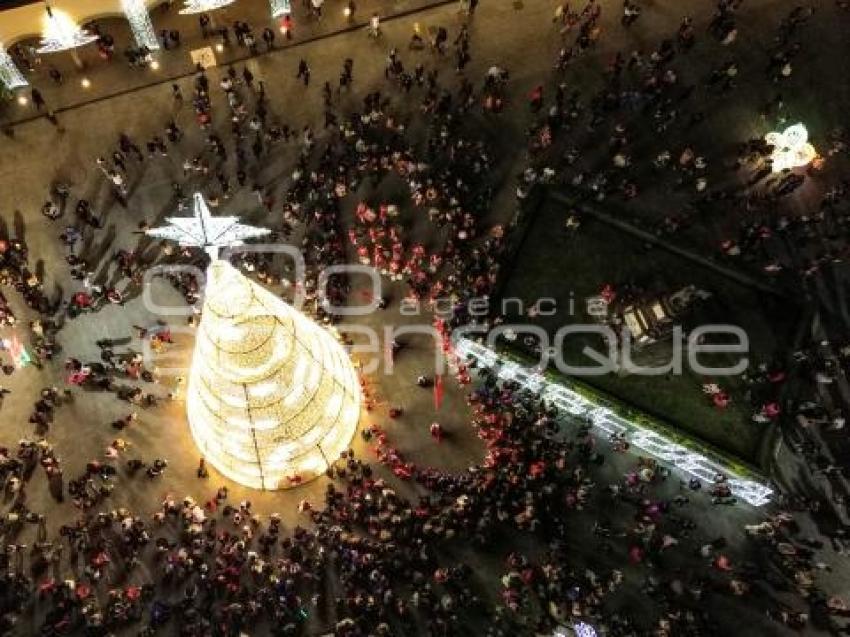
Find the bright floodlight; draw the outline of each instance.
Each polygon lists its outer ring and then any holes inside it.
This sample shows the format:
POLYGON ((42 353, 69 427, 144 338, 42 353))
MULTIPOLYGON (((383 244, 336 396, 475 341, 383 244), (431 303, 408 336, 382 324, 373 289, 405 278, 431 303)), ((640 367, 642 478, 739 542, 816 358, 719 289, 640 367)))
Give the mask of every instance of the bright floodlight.
POLYGON ((200 450, 215 468, 235 482, 257 489, 282 489, 321 475, 349 444, 356 430, 360 412, 359 382, 351 359, 337 340, 320 325, 246 277, 224 261, 213 261, 208 271, 204 305, 196 340, 188 387, 187 408, 190 429, 200 450))
POLYGON ((782 132, 770 132, 765 137, 765 141, 774 147, 771 157, 773 172, 781 172, 788 169, 807 165, 817 157, 817 153, 813 146, 808 142, 808 131, 801 122, 787 128, 782 132))

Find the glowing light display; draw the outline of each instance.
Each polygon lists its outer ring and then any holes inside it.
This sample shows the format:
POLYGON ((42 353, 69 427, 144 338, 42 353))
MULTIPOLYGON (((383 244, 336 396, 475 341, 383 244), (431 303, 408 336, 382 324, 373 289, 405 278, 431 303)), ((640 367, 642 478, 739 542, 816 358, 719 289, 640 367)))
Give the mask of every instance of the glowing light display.
POLYGON ((271 14, 273 18, 277 18, 283 15, 291 14, 291 0, 270 0, 271 14))
POLYGON ((355 433, 360 413, 359 382, 352 363, 342 346, 324 328, 245 276, 224 261, 213 261, 208 271, 205 299, 196 341, 187 394, 187 412, 192 434, 202 453, 217 470, 238 483, 257 489, 282 489, 321 475, 349 444, 355 433))
POLYGON ((95 41, 98 37, 78 27, 70 17, 64 12, 54 10, 47 4, 44 25, 43 37, 39 48, 37 49, 39 53, 52 53, 76 48, 95 41))
POLYGON ((185 3, 184 8, 180 10, 179 14, 193 14, 202 13, 219 9, 223 7, 234 3, 236 0, 186 0, 185 3))
POLYGON ((801 122, 787 128, 782 132, 770 132, 765 137, 765 141, 774 147, 771 157, 773 172, 780 172, 787 169, 808 165, 817 157, 817 153, 813 146, 808 142, 808 131, 801 122))
POLYGON ((540 375, 502 357, 491 349, 463 337, 456 344, 457 355, 476 361, 479 366, 497 369, 499 378, 514 381, 524 388, 536 394, 549 404, 556 406, 561 413, 589 419, 592 426, 607 435, 625 436, 632 448, 640 450, 670 465, 686 475, 710 484, 718 473, 727 476, 727 482, 734 496, 757 508, 769 503, 773 490, 769 487, 748 477, 740 475, 734 467, 707 457, 673 441, 653 430, 646 428, 615 413, 610 409, 594 402, 565 385, 548 381, 540 375))
POLYGON ((160 44, 146 6, 144 0, 121 0, 122 9, 129 23, 136 42, 138 46, 145 46, 151 50, 156 50, 160 49, 160 44))
POLYGON ((5 46, 0 42, 0 82, 10 90, 28 85, 27 81, 10 56, 7 51, 5 46))
POLYGON ((346 450, 355 433, 360 414, 360 385, 351 359, 331 333, 217 257, 220 247, 241 245, 247 238, 262 236, 270 231, 240 224, 237 217, 213 217, 199 192, 194 195, 194 217, 167 219, 170 225, 146 231, 149 236, 173 240, 184 246, 203 247, 213 259, 207 273, 204 303, 190 372, 187 396, 187 415, 193 436, 204 457, 221 473, 240 484, 259 489, 278 489, 294 486, 319 475, 346 450))
POLYGON ((183 246, 194 246, 204 248, 212 258, 216 258, 220 247, 243 245, 245 239, 261 237, 271 232, 267 229, 248 226, 238 223, 239 219, 233 216, 221 217, 213 217, 201 193, 195 193, 193 199, 193 217, 170 217, 166 219, 169 225, 148 230, 146 235, 174 241, 183 246))
POLYGON ((578 622, 573 626, 575 633, 576 637, 597 637, 597 633, 594 628, 590 625, 584 622, 578 622))

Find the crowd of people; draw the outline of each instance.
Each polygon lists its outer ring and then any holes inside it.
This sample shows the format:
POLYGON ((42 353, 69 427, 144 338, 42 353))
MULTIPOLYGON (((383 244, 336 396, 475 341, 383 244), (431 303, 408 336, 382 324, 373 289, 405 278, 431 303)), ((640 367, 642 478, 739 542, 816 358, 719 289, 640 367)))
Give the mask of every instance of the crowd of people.
MULTIPOLYGON (((283 122, 263 83, 248 68, 196 69, 188 105, 176 83, 171 90, 175 113, 191 107, 195 123, 182 129, 173 117, 138 139, 124 133, 92 162, 129 216, 135 188, 150 164, 175 159, 171 197, 185 211, 190 189, 202 191, 215 214, 242 191, 254 194, 275 237, 300 247, 309 264, 303 292, 315 317, 333 324, 338 318, 327 310, 348 300, 355 282, 336 274, 319 296, 315 280, 327 266, 353 262, 375 267, 401 298, 381 297, 382 310, 405 299, 431 308, 450 298, 451 310, 435 318, 459 393, 465 392, 470 427, 485 449, 464 472, 429 467, 393 441, 402 432, 391 420, 408 416, 396 403, 385 410, 380 381, 362 377, 366 409, 360 435, 368 456, 346 451, 328 470, 323 502, 300 501, 303 522, 288 529, 278 513, 263 514, 213 481, 202 457, 197 470, 201 498, 164 496, 151 517, 125 507, 120 484, 134 480, 168 484, 168 457, 139 457, 132 442, 141 414, 181 397, 183 379, 168 387, 135 349, 141 342, 157 351, 173 345, 167 324, 135 326, 132 339, 114 335, 98 340, 99 360, 80 360, 66 343, 63 388, 45 386, 32 408, 33 436, 0 448, 0 471, 6 500, 0 526, 5 549, 0 556, 0 629, 62 634, 107 635, 130 629, 144 636, 176 630, 180 635, 305 634, 318 628, 342 637, 382 635, 548 634, 584 623, 607 635, 707 635, 730 629, 736 611, 764 617, 770 628, 838 630, 850 607, 820 581, 833 568, 822 552, 846 553, 847 532, 839 525, 824 540, 812 536, 802 518, 823 513, 821 499, 783 495, 754 523, 738 528, 736 537, 709 534, 698 521, 700 505, 732 495, 725 475, 706 485, 682 480, 653 459, 633 455, 625 438, 596 438, 589 419, 568 417, 532 393, 453 353, 450 330, 477 320, 496 325, 499 315, 475 316, 467 301, 492 295, 510 255, 507 245, 535 187, 564 184, 591 200, 639 198, 654 182, 671 179, 690 194, 693 212, 663 221, 657 232, 674 235, 711 203, 735 200, 759 218, 808 179, 799 172, 754 182, 743 201, 732 187, 715 187, 708 159, 695 148, 670 149, 641 164, 636 131, 641 127, 660 137, 681 123, 697 124, 705 114, 672 63, 700 43, 691 16, 651 53, 616 54, 598 94, 585 97, 560 77, 531 91, 527 157, 517 179, 516 208, 499 218, 492 210, 503 166, 476 124, 482 118, 502 118, 512 95, 508 70, 494 64, 478 77, 472 75, 475 0, 468 0, 461 27, 439 26, 426 43, 417 24, 408 53, 388 45, 384 82, 359 100, 354 58, 342 59, 338 85, 310 86, 310 63, 304 58, 293 73, 307 91, 321 91, 324 124, 283 122), (87 392, 112 393, 125 414, 111 423, 116 438, 67 480, 50 429, 62 426, 63 408, 87 392), (49 534, 51 512, 28 496, 41 466, 56 506, 73 507, 72 521, 49 534), (267 180, 263 164, 285 153, 296 157, 284 186, 267 180), (581 130, 609 155, 596 168, 577 148, 581 130), (641 608, 627 602, 636 593, 653 601, 641 608)), ((75 291, 51 300, 22 240, 0 241, 0 277, 20 292, 35 317, 29 324, 34 363, 47 363, 56 353, 63 324, 140 296, 146 269, 165 264, 205 265, 207 255, 188 247, 154 243, 142 235, 156 220, 137 219, 138 246, 114 250, 101 262, 85 239, 105 236, 104 211, 83 197, 76 198, 72 223, 63 222, 69 189, 53 189, 41 212, 57 229, 75 291)), ((780 259, 765 246, 775 235, 814 236, 817 223, 839 219, 844 187, 829 191, 816 219, 751 223, 723 251, 728 259, 751 253, 767 274, 780 259)), ((603 37, 603 5, 591 0, 581 8, 559 5, 554 22, 563 39, 554 72, 564 74, 603 37)), ((779 83, 796 51, 793 36, 812 15, 803 7, 782 21, 771 71, 779 83)), ((246 252, 235 263, 264 284, 297 287, 271 258, 246 252)), ((708 34, 724 46, 736 41, 738 0, 719 0, 708 34)), ((742 148, 735 170, 759 173, 770 166, 770 149, 755 139, 742 148)), ((196 311, 202 283, 185 269, 162 275, 196 311)), ((705 91, 735 91, 738 66, 730 59, 706 80, 705 91)), ((814 469, 837 477, 811 437, 798 444, 814 469)), ((435 444, 451 445, 458 432, 433 421, 425 424, 435 444)), ((626 1, 620 26, 640 29, 641 4, 626 1)), ((795 365, 835 375, 813 352, 800 352, 795 365)), ((256 49, 252 28, 239 21, 232 30, 241 45, 256 49)), ((824 415, 819 403, 801 404, 797 414, 812 421, 824 415)), ((764 371, 754 375, 753 385, 785 382, 764 371)), ((180 35, 161 33, 165 46, 180 46, 180 35)), ((7 325, 15 315, 3 302, 0 315, 7 325)), ((406 356, 402 343, 393 343, 393 355, 406 356)), ((838 429, 844 420, 833 411, 830 422, 838 429)), ((322 2, 307 7, 319 19, 322 2)), ((834 153, 846 151, 838 135, 834 153)))

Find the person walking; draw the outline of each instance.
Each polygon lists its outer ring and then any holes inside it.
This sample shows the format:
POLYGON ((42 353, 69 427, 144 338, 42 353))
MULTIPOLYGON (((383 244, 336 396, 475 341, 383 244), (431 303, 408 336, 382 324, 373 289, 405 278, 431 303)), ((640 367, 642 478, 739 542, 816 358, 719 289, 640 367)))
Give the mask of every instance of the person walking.
POLYGON ((340 75, 339 85, 341 90, 343 88, 350 89, 353 79, 353 66, 354 62, 352 58, 346 58, 343 65, 343 69, 340 75))
POLYGON ((275 39, 276 36, 274 31, 270 28, 266 27, 262 33, 262 37, 267 47, 267 51, 271 51, 274 47, 275 39))
POLYGON ((368 32, 369 36, 377 39, 381 35, 380 22, 380 18, 378 14, 374 13, 370 19, 370 23, 368 28, 368 32))
POLYGON ((299 63, 298 71, 295 79, 302 79, 305 87, 309 85, 310 73, 310 69, 306 61, 302 58, 299 63))
POLYGON ((249 89, 253 90, 254 75, 251 72, 247 66, 244 66, 242 74, 244 83, 249 89))
POLYGON ((39 112, 47 105, 40 91, 36 88, 32 88, 31 93, 31 97, 33 105, 39 112))
POLYGON ((176 108, 178 109, 182 108, 183 102, 183 95, 181 90, 178 84, 172 84, 172 97, 176 108))

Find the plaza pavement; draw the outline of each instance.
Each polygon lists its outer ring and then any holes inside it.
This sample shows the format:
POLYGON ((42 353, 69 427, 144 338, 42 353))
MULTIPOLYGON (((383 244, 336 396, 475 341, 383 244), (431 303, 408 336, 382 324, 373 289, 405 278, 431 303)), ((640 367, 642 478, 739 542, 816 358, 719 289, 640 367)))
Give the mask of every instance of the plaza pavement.
MULTIPOLYGON (((188 104, 178 113, 173 108, 167 82, 65 110, 59 114, 60 131, 41 118, 16 125, 0 156, 0 210, 13 234, 24 236, 50 287, 59 286, 66 294, 79 288, 68 277, 57 236, 71 215, 52 223, 38 213, 51 181, 60 179, 72 185, 73 199, 84 194, 107 216, 108 229, 94 237, 91 251, 100 250, 107 257, 120 248, 136 248, 139 236, 132 234, 140 220, 155 221, 172 212, 170 183, 181 171, 181 157, 150 160, 134 178, 128 208, 116 205, 94 161, 125 131, 141 141, 162 130, 167 119, 174 115, 198 149, 201 145, 188 104)), ((273 115, 298 129, 308 122, 321 128, 320 86, 325 79, 335 82, 344 57, 354 57, 354 95, 343 98, 343 109, 357 108, 364 91, 382 86, 386 48, 397 45, 406 66, 421 58, 432 64, 430 53, 410 53, 405 48, 414 23, 447 25, 454 35, 459 20, 454 5, 432 8, 386 23, 384 40, 376 44, 358 30, 255 58, 247 62, 257 78, 265 80, 273 115), (314 75, 307 91, 294 78, 299 56, 309 60, 314 75)), ((481 119, 479 126, 495 147, 503 187, 497 195, 490 222, 505 221, 513 213, 513 176, 523 164, 522 134, 529 121, 524 96, 541 77, 548 77, 559 39, 551 28, 552 1, 528 1, 518 11, 511 2, 483 2, 472 23, 472 61, 468 74, 478 85, 483 72, 494 63, 510 68, 513 102, 498 120, 481 119)), ((467 411, 461 394, 449 381, 443 408, 435 415, 430 392, 413 383, 432 355, 428 338, 410 339, 397 360, 397 373, 378 380, 384 403, 372 414, 364 416, 363 425, 376 421, 387 429, 392 443, 418 463, 459 471, 481 459, 482 447, 467 424, 467 411), (428 425, 435 417, 445 426, 450 438, 439 447, 428 437, 428 425), (385 418, 388 404, 404 406, 405 416, 393 422, 385 418)), ((134 445, 127 457, 168 457, 170 464, 163 477, 153 482, 120 476, 109 505, 150 514, 166 492, 206 499, 222 481, 214 472, 207 483, 196 479, 197 456, 178 400, 140 413, 140 421, 120 434, 134 445)), ((63 383, 62 358, 95 359, 97 338, 130 336, 132 324, 145 325, 156 319, 137 298, 122 308, 108 306, 100 312, 68 322, 59 338, 65 350, 58 360, 41 371, 29 367, 3 380, 13 393, 5 397, 0 417, 3 444, 33 435, 27 420, 37 387, 63 383)), ((80 474, 87 460, 100 455, 116 433, 108 424, 130 410, 112 395, 76 391, 73 403, 60 408, 48 435, 63 461, 66 479, 80 474)), ((575 557, 577 567, 624 568, 629 585, 617 603, 639 614, 648 609, 639 589, 646 569, 627 565, 624 554, 602 554, 590 530, 597 516, 606 514, 622 525, 629 519, 629 508, 617 513, 600 491, 586 511, 576 514, 575 557)), ((614 35, 581 62, 590 69, 602 67, 616 48, 659 39, 661 33, 672 33, 685 9, 658 1, 627 34, 618 29, 618 5, 606 6, 605 29, 614 35)), ((700 541, 723 535, 739 539, 741 524, 758 519, 759 513, 745 506, 716 509, 698 494, 690 514, 701 525, 700 541)), ((324 488, 324 479, 290 492, 258 493, 231 485, 231 499, 250 498, 259 512, 280 511, 287 529, 304 520, 295 510, 300 498, 317 500, 324 488)), ((747 635, 775 635, 784 633, 775 623, 765 624, 761 608, 731 608, 722 600, 709 602, 724 625, 747 625, 747 635)), ((30 507, 47 513, 50 532, 78 515, 69 502, 57 507, 49 496, 41 473, 37 472, 28 489, 30 507)), ((469 559, 485 589, 493 590, 493 575, 502 564, 502 555, 480 555, 462 547, 447 547, 447 558, 469 559)), ((286 186, 295 151, 291 146, 278 153, 255 175, 261 183, 274 183, 277 194, 286 186)), ((363 318, 365 326, 430 323, 430 318, 401 316, 395 303, 387 311, 363 318)), ((226 211, 244 214, 246 222, 263 223, 255 197, 243 191, 227 204, 226 211)), ((613 455, 600 472, 600 480, 617 480, 633 463, 633 457, 613 455)), ((160 285, 153 292, 164 303, 183 305, 174 292, 160 285)), ((685 571, 706 566, 697 558, 667 566, 685 571)), ((216 126, 223 126, 224 106, 214 87, 216 126)), ((708 3, 687 3, 692 12, 704 19, 710 10, 708 3)), ((418 487, 387 478, 408 496, 417 493, 418 487)), ((523 538, 504 538, 504 553, 524 544, 523 538)), ((102 70, 109 82, 122 82, 123 71, 102 70)), ((453 73, 450 59, 439 63, 443 79, 453 73)), ((71 106, 77 95, 47 97, 71 106)), ((400 298, 401 286, 386 284, 391 297, 400 298)), ((188 354, 187 342, 179 340, 176 356, 188 354)), ((845 573, 836 572, 834 586, 845 585, 845 573)), ((755 12, 778 3, 753 2, 755 12)), ((675 479, 665 489, 670 496, 679 491, 675 479)), ((358 436, 354 449, 369 456, 358 436)), ((178 81, 189 98, 190 80, 178 81)), ((320 615, 310 620, 321 630, 324 618, 320 615)), ((736 544, 730 550, 734 556, 748 547, 736 544)), ((210 74, 211 85, 217 88, 218 70, 210 74)), ((838 564, 843 560, 827 550, 828 559, 838 564)), ((146 578, 145 566, 132 577, 146 578)), ((92 69, 93 86, 101 86, 92 69)), ((170 388, 165 379, 158 392, 170 388)))

